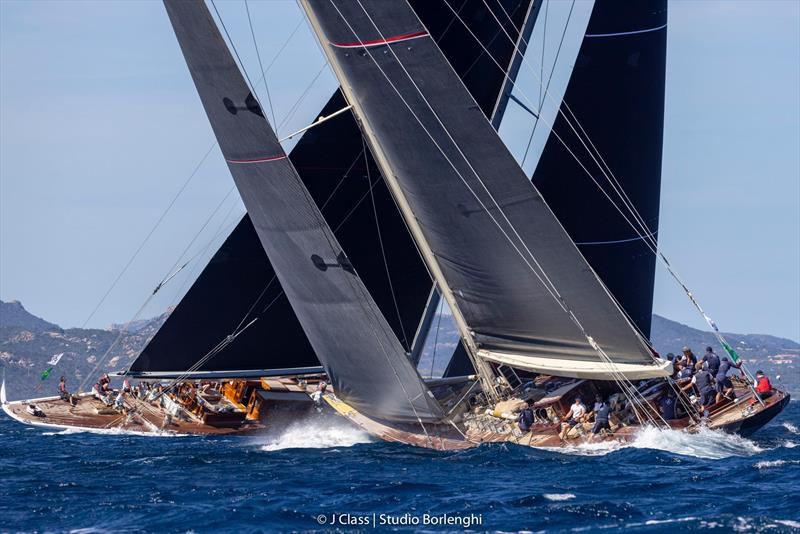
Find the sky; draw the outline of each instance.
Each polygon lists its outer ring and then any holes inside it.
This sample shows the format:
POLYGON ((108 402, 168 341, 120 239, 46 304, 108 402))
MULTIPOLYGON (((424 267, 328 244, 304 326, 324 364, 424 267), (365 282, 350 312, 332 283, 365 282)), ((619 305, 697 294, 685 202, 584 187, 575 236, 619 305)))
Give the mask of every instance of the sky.
MULTIPOLYGON (((160 1, 89 2, 0 0, 0 298, 21 300, 29 311, 64 326, 102 326, 160 313, 179 298, 244 211, 218 149, 160 1), (188 260, 188 264, 154 298, 147 300, 154 287, 188 260), (147 237, 188 179, 188 184, 148 239, 147 237)), ((744 333, 767 333, 800 340, 800 2, 788 1, 672 1, 669 8, 665 134, 659 238, 664 252, 722 330, 744 333)), ((259 54, 266 69, 284 43, 289 43, 268 70, 269 93, 282 136, 307 125, 337 85, 293 0, 249 1, 259 54)), ((217 2, 221 16, 252 79, 261 76, 243 1, 217 2)), ((654 312, 696 327, 705 326, 675 283, 659 268, 654 312)), ((267 102, 264 86, 258 86, 262 101, 267 102)))

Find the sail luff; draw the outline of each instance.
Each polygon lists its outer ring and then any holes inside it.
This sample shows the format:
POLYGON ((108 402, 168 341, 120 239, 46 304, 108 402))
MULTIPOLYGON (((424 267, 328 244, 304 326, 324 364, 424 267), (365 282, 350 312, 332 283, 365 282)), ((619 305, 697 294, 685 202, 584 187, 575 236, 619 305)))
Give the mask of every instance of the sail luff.
POLYGON ((654 377, 662 375, 651 354, 597 278, 484 116, 475 115, 476 105, 412 11, 404 3, 324 2, 302 1, 349 100, 364 124, 364 129, 404 204, 406 216, 416 226, 415 238, 422 240, 444 289, 463 339, 474 349, 511 351, 523 356, 590 362, 605 366, 608 353, 621 363, 651 364, 654 377))
POLYGON ((515 83, 521 67, 524 55, 526 50, 544 0, 533 0, 530 4, 521 30, 518 34, 508 69, 506 70, 501 89, 498 95, 491 117, 492 126, 497 130, 504 116, 515 83))
POLYGON ((185 59, 223 154, 260 239, 278 278, 315 352, 323 364, 338 396, 363 413, 378 418, 395 421, 435 422, 442 419, 443 411, 409 361, 397 338, 366 289, 283 150, 221 36, 203 1, 164 0, 165 6, 185 59))

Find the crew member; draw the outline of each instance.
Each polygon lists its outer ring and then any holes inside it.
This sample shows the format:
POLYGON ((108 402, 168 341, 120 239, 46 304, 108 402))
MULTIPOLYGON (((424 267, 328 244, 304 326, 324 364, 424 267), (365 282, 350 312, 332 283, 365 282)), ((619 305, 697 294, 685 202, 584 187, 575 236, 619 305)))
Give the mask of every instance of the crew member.
POLYGON ((707 369, 712 376, 716 376, 719 370, 720 366, 720 358, 713 352, 713 348, 707 345, 705 354, 703 360, 707 365, 707 369))
POLYGON ((705 411, 706 407, 711 405, 715 397, 715 390, 712 384, 712 376, 703 366, 702 362, 696 364, 696 372, 690 383, 680 389, 683 391, 695 386, 699 394, 701 408, 701 411, 705 411))
POLYGON ((532 401, 528 400, 526 406, 521 411, 518 418, 518 423, 520 431, 526 432, 533 426, 534 418, 532 407, 532 401))
POLYGON ((667 421, 675 419, 676 396, 670 390, 660 401, 659 405, 661 414, 664 420, 667 421))
POLYGON ((773 395, 773 389, 770 382, 768 378, 763 371, 759 370, 756 373, 756 391, 759 397, 763 400, 768 398, 773 395))
POLYGON ((69 392, 66 387, 66 378, 63 376, 61 376, 59 381, 58 390, 60 398, 64 401, 74 405, 75 404, 75 400, 69 392))
POLYGON ((609 422, 609 418, 611 409, 609 404, 598 395, 599 403, 596 403, 594 407, 595 422, 592 430, 593 440, 601 431, 606 430, 610 432, 611 428, 609 422))
POLYGON ((688 346, 684 346, 682 350, 684 363, 688 362, 688 364, 691 368, 695 368, 697 362, 697 358, 692 351, 688 346))
POLYGON ((727 375, 728 370, 732 367, 735 367, 741 370, 741 363, 732 363, 727 357, 723 357, 720 364, 718 371, 715 377, 717 394, 716 397, 716 402, 720 402, 724 398, 728 398, 733 401, 735 398, 734 386, 731 380, 727 375))
POLYGON ((579 396, 577 396, 565 417, 566 422, 562 423, 559 435, 562 441, 566 439, 566 434, 575 426, 581 423, 581 420, 587 411, 586 407, 579 396))

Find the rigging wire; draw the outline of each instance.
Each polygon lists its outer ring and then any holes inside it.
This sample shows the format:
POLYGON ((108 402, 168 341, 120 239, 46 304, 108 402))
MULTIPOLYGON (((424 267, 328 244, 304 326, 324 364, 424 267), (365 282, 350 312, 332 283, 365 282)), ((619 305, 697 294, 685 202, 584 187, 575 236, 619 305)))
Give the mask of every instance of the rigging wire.
MULTIPOLYGON (((556 105, 559 113, 563 118, 583 147, 588 153, 634 220, 636 224, 632 223, 619 207, 610 197, 573 153, 573 156, 618 211, 639 236, 654 255, 662 260, 669 273, 682 288, 691 302, 712 329, 712 333, 728 353, 731 346, 727 342, 715 323, 706 313, 682 279, 673 268, 663 252, 658 250, 658 244, 652 231, 633 203, 616 177, 569 106, 566 100, 562 99, 563 106, 572 118, 570 119, 553 96, 546 92, 545 96, 549 97, 556 105), (577 131, 573 121, 581 131, 583 138, 577 131), (591 149, 587 146, 587 142, 591 145, 591 149)), ((517 51, 519 50, 516 42, 505 30, 503 25, 492 12, 493 17, 517 51)), ((745 367, 744 372, 750 380, 750 386, 759 402, 763 403, 756 393, 752 385, 752 377, 745 367)), ((523 61, 532 73, 536 75, 535 71, 523 55, 523 61)), ((558 137, 551 124, 551 132, 558 137)), ((572 152, 562 140, 565 147, 572 155, 572 152)), ((507 12, 504 8, 505 17, 510 18, 507 12)), ((518 36, 525 42, 522 36, 518 31, 518 36)), ((483 0, 488 9, 487 0, 483 0)))
POLYGON ((149 294, 132 319, 128 321, 120 331, 118 336, 105 352, 102 357, 98 359, 91 372, 83 380, 80 384, 78 390, 81 391, 91 377, 96 373, 98 368, 103 364, 112 351, 127 332, 131 324, 138 319, 146 307, 165 284, 188 265, 188 262, 183 264, 176 272, 176 269, 183 257, 224 203, 233 191, 234 188, 232 188, 209 216, 190 242, 172 266, 167 272, 167 274, 157 285, 150 295, 149 294))
POLYGON ((254 30, 249 8, 248 0, 244 0, 245 7, 250 30, 254 46, 262 76, 263 79, 268 102, 273 120, 273 124, 277 124, 274 109, 264 68, 262 62, 254 30))
POLYGON ((434 368, 436 355, 438 347, 438 340, 441 322, 445 299, 440 299, 439 309, 437 313, 437 325, 435 334, 434 338, 433 351, 431 361, 430 373, 429 374, 430 378, 433 378, 434 368))
MULTIPOLYGON (((168 204, 130 258, 82 324, 80 328, 85 328, 117 285, 142 250, 180 197, 193 179, 208 157, 217 145, 216 140, 209 148, 168 204)), ((284 41, 265 69, 268 73, 273 65, 281 55, 301 26, 304 20, 302 15, 289 35, 284 41)))
POLYGON ((362 149, 364 157, 368 187, 378 238, 383 264, 393 303, 403 340, 403 344, 406 351, 410 350, 408 340, 399 307, 391 276, 387 259, 381 231, 377 208, 376 206, 370 173, 370 164, 367 152, 366 142, 362 131, 361 135, 362 149))
MULTIPOLYGON (((546 289, 583 333, 589 343, 609 366, 615 366, 602 349, 587 333, 574 313, 567 307, 565 302, 528 247, 484 183, 440 119, 410 74, 395 53, 391 46, 387 46, 388 50, 403 70, 446 134, 490 198, 536 266, 531 265, 523 253, 474 191, 436 141, 374 57, 369 49, 365 48, 366 53, 403 102, 434 144, 490 218, 498 227, 502 233, 546 289)), ((384 41, 385 37, 361 2, 356 0, 368 19, 384 41)), ((339 14, 359 42, 363 42, 333 1, 329 2, 339 14)), ((634 329, 634 334, 639 337, 634 329)))

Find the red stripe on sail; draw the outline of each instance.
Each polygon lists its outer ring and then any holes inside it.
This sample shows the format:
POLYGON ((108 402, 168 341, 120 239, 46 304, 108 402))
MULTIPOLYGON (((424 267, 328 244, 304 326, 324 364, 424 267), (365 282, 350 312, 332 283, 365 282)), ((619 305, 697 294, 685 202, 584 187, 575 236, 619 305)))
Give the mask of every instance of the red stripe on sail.
POLYGON ((280 155, 278 156, 267 157, 261 158, 249 159, 235 160, 227 159, 226 162, 233 164, 249 164, 266 162, 280 160, 286 158, 286 155, 280 155))
POLYGON ((340 48, 350 48, 367 47, 394 43, 428 36, 430 34, 425 31, 411 33, 395 36, 384 39, 378 39, 369 41, 344 43, 330 42, 331 45, 340 48))

